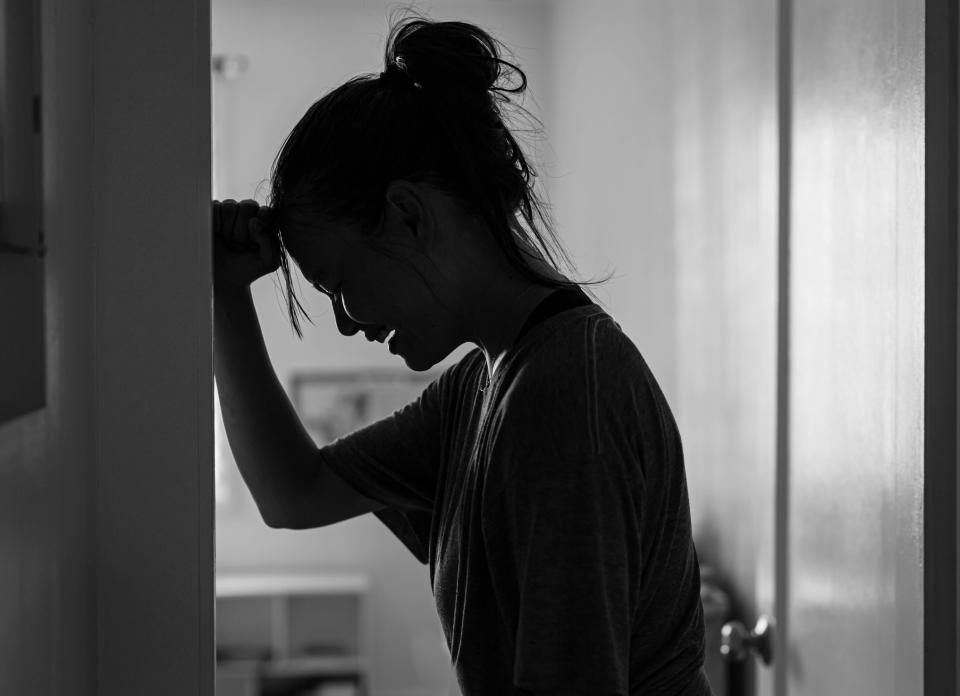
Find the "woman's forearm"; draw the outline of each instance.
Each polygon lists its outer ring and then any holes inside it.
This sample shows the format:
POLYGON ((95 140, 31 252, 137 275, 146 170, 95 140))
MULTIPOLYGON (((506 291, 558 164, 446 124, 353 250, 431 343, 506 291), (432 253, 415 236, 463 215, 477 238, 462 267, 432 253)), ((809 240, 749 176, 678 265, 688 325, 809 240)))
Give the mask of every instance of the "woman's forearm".
POLYGON ((246 289, 216 299, 214 313, 215 376, 227 438, 241 474, 267 523, 276 526, 284 523, 284 512, 298 490, 303 490, 313 474, 312 464, 315 445, 303 427, 279 381, 269 360, 250 290, 246 289))

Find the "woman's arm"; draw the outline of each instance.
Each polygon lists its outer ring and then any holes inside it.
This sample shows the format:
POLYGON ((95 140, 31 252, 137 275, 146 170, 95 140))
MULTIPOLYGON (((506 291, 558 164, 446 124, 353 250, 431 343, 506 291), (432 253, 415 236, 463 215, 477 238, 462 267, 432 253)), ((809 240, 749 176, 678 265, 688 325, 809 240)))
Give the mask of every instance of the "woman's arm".
POLYGON ((216 296, 214 315, 215 376, 227 437, 242 477, 250 490, 266 522, 272 526, 283 526, 285 514, 297 492, 309 487, 316 468, 315 448, 283 390, 269 361, 249 287, 229 297, 216 296))
POLYGON ((215 374, 227 438, 241 474, 251 492, 266 523, 275 527, 308 527, 325 525, 384 507, 360 494, 323 465, 316 448, 282 388, 269 360, 249 287, 251 279, 276 270, 276 244, 262 225, 250 224, 250 220, 267 218, 265 212, 250 200, 239 204, 226 201, 214 208, 216 270, 214 317, 215 374))

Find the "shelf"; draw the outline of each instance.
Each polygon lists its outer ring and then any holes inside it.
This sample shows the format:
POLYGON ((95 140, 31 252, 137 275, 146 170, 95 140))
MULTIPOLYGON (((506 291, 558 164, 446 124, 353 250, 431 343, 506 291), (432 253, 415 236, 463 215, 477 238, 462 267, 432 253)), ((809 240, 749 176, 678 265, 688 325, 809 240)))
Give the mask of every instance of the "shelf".
POLYGON ((217 621, 217 680, 225 695, 268 693, 279 684, 304 683, 341 679, 371 688, 370 668, 373 654, 372 629, 369 604, 372 585, 368 575, 360 572, 322 571, 264 572, 235 572, 219 573, 216 578, 217 621))
POLYGON ((342 656, 316 656, 291 658, 270 661, 242 660, 224 661, 217 664, 217 674, 226 677, 237 676, 254 676, 275 678, 288 677, 312 677, 353 675, 364 674, 367 667, 362 657, 350 655, 342 656))
POLYGON ((287 573, 228 573, 218 574, 216 578, 216 597, 247 597, 281 595, 293 596, 298 595, 362 594, 370 590, 370 581, 367 575, 357 573, 340 573, 291 572, 287 573))

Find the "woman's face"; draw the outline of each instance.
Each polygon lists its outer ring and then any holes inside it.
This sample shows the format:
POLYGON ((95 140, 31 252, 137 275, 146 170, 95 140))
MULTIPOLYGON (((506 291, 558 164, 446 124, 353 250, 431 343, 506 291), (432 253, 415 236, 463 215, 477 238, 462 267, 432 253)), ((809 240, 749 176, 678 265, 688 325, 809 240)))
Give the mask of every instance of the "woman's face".
POLYGON ((363 234, 358 225, 333 223, 304 223, 295 219, 283 219, 284 244, 306 279, 318 290, 331 297, 339 331, 347 337, 361 332, 368 340, 381 340, 413 370, 423 371, 431 368, 466 340, 459 328, 460 320, 455 310, 457 289, 451 278, 422 254, 414 238, 395 225, 385 224, 372 236, 363 234), (384 339, 385 330, 396 330, 388 344, 384 339))

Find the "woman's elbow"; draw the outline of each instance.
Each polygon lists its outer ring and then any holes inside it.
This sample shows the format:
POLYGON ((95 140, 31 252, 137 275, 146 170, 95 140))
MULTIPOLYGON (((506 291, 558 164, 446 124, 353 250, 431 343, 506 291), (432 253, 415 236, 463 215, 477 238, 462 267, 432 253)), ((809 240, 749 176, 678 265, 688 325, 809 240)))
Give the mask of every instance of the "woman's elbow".
POLYGON ((299 509, 295 506, 288 504, 277 506, 259 506, 261 517, 267 526, 274 529, 299 530, 311 529, 325 525, 325 521, 317 517, 316 512, 308 509, 299 509))
POLYGON ((261 517, 264 523, 269 527, 273 529, 297 529, 302 527, 298 526, 293 516, 285 506, 269 505, 258 501, 257 506, 261 517))

